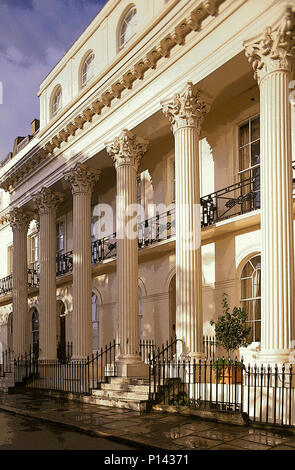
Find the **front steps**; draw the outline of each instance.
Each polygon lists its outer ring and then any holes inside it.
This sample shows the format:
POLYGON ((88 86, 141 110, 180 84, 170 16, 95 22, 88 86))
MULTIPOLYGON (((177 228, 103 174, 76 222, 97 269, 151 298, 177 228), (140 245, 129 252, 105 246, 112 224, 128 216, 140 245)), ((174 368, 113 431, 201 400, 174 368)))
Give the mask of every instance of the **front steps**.
POLYGON ((133 378, 109 377, 107 383, 101 383, 100 389, 93 389, 90 397, 89 398, 89 403, 93 403, 98 405, 130 409, 135 411, 144 412, 150 410, 149 397, 149 383, 147 378, 133 378))

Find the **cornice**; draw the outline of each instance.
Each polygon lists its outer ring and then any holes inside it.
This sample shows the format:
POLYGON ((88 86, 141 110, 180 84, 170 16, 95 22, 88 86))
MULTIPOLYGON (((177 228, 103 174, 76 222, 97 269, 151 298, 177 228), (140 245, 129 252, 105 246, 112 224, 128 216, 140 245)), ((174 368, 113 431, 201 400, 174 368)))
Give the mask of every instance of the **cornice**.
POLYGON ((25 176, 35 169, 45 160, 54 157, 54 150, 60 148, 62 142, 67 142, 72 139, 81 132, 87 122, 92 122, 93 116, 101 114, 103 108, 111 108, 113 99, 120 99, 123 90, 130 90, 136 80, 143 80, 148 70, 156 70, 158 61, 162 58, 169 59, 172 48, 184 45, 186 36, 193 31, 196 32, 200 31, 203 21, 210 16, 214 16, 218 14, 218 8, 226 0, 203 0, 167 34, 139 60, 132 66, 123 73, 122 77, 110 83, 91 103, 86 105, 75 116, 70 119, 50 138, 37 151, 18 163, 16 167, 12 167, 0 180, 0 187, 6 191, 12 192, 19 181, 25 176))

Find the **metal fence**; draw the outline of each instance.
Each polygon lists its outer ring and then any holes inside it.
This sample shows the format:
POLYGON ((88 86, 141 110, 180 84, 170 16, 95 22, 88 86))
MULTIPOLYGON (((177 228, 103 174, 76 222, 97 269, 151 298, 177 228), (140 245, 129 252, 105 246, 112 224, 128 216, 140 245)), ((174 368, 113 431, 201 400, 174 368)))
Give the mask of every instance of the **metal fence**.
POLYGON ((194 360, 168 360, 164 357, 157 357, 149 361, 149 382, 150 402, 164 405, 181 406, 201 410, 213 410, 239 412, 245 413, 250 421, 259 423, 286 426, 295 426, 295 380, 292 365, 287 368, 283 366, 268 367, 260 366, 245 366, 242 361, 223 359, 198 361, 194 360))
POLYGON ((6 373, 12 373, 13 351, 12 352, 9 348, 8 350, 2 351, 1 355, 0 372, 0 377, 4 377, 6 373))
POLYGON ((38 359, 32 354, 28 354, 14 359, 14 369, 15 383, 21 383, 29 388, 52 390, 88 394, 94 388, 98 388, 101 382, 105 382, 108 376, 116 376, 117 372, 115 363, 115 359, 118 353, 118 346, 115 341, 85 359, 73 359, 66 357, 62 360, 46 360, 38 359))

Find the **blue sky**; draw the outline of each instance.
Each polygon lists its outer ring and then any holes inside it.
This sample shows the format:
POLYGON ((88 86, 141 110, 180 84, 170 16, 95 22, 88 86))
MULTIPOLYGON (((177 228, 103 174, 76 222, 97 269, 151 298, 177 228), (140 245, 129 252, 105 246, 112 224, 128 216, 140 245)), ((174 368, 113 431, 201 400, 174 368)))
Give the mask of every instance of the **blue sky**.
POLYGON ((35 117, 39 119, 39 101, 37 94, 41 82, 48 73, 60 59, 105 4, 108 0, 0 0, 0 80, 3 90, 3 102, 0 106, 0 161, 12 150, 14 138, 18 136, 27 136, 30 132, 30 123, 35 117))

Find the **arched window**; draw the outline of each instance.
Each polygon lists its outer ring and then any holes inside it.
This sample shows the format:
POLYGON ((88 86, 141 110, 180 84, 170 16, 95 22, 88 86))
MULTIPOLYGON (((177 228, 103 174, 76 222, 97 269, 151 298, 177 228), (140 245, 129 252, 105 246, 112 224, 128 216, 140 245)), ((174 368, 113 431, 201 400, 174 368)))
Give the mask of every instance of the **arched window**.
POLYGON ((241 305, 248 313, 248 321, 251 328, 252 341, 255 342, 260 341, 261 337, 261 255, 256 255, 247 262, 242 271, 241 276, 241 305))
POLYGON ((142 303, 142 291, 140 287, 138 287, 138 294, 139 312, 139 336, 141 340, 143 337, 143 320, 142 303))
POLYGON ((128 41, 136 34, 137 28, 137 12, 135 7, 133 5, 128 11, 121 23, 119 31, 119 49, 123 48, 128 41))
POLYGON ((39 358, 39 314, 37 309, 33 307, 32 314, 31 332, 32 344, 32 352, 35 358, 39 358))
POLYGON ((94 75, 94 60, 95 56, 93 52, 89 53, 84 61, 81 71, 81 87, 84 87, 94 75))
POLYGON ((58 86, 55 90, 52 97, 51 106, 51 111, 52 117, 56 116, 62 107, 62 90, 61 86, 58 86))
POLYGON ((92 335, 93 345, 92 347, 93 351, 98 351, 99 349, 100 344, 99 339, 99 314, 98 301, 97 297, 95 293, 92 293, 92 335))

